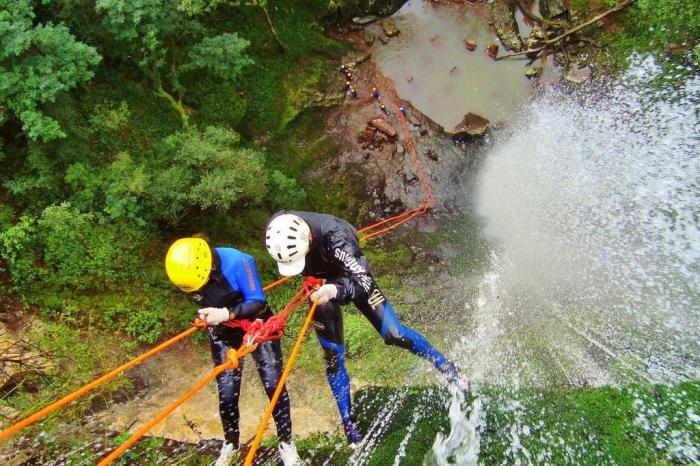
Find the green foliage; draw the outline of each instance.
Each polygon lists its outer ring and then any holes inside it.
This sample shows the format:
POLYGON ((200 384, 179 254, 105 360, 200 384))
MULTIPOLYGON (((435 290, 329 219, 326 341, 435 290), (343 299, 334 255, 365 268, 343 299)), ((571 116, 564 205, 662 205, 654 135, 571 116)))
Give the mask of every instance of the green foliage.
POLYGON ((183 66, 183 71, 206 70, 213 76, 225 81, 234 81, 241 73, 245 66, 254 63, 244 52, 250 43, 246 40, 241 38, 235 33, 226 33, 217 36, 204 38, 201 42, 191 47, 188 53, 190 62, 183 66))
MULTIPOLYGON (((71 89, 93 77, 92 68, 99 63, 100 57, 94 48, 77 41, 67 28, 62 25, 45 24, 33 25, 35 15, 30 0, 0 0, 0 84, 0 107, 6 107, 14 116, 22 121, 23 129, 31 139, 47 141, 65 136, 65 133, 56 120, 48 116, 42 109, 43 105, 54 101, 58 95, 71 89)), ((0 125, 8 118, 7 114, 0 113, 0 125)))
POLYGON ((205 72, 214 78, 229 82, 237 78, 245 66, 253 62, 244 52, 249 43, 234 33, 228 33, 206 36, 207 31, 198 18, 177 7, 180 2, 172 0, 99 0, 96 5, 97 11, 104 14, 104 25, 111 34, 120 59, 127 60, 131 57, 137 57, 138 66, 151 83, 156 95, 165 99, 178 114, 185 129, 189 127, 189 110, 182 101, 188 89, 183 83, 183 74, 205 72))
MULTIPOLYGON (((77 329, 60 321, 51 321, 42 325, 35 325, 30 336, 32 341, 37 343, 40 350, 50 355, 51 361, 56 363, 60 369, 54 375, 43 380, 41 392, 32 392, 20 389, 4 400, 17 410, 24 416, 33 412, 62 396, 81 387, 95 378, 113 368, 115 364, 129 359, 134 354, 135 346, 129 342, 114 336, 103 334, 93 334, 89 330, 77 329)), ((61 409, 60 416, 49 416, 38 425, 37 429, 46 430, 61 422, 79 425, 85 411, 90 408, 93 400, 107 401, 120 391, 130 387, 132 382, 127 378, 121 377, 103 385, 88 395, 61 409)), ((31 428, 24 432, 30 435, 31 428)))
POLYGON ((79 212, 68 203, 59 205, 47 208, 37 222, 37 237, 41 249, 44 266, 50 272, 46 280, 59 286, 66 286, 76 289, 106 288, 121 285, 123 281, 134 278, 138 274, 139 250, 143 243, 142 233, 120 224, 99 224, 94 214, 79 212))
POLYGON ((236 127, 244 116, 246 109, 246 100, 240 96, 238 92, 229 84, 222 84, 216 85, 212 84, 198 92, 195 90, 189 96, 191 101, 197 101, 197 109, 193 115, 193 121, 202 127, 211 126, 225 126, 232 129, 236 127))
POLYGON ((0 232, 2 232, 8 228, 11 227, 13 223, 14 213, 13 209, 11 207, 0 202, 0 232))
MULTIPOLYGON (((175 34, 189 32, 188 22, 178 12, 175 8, 175 2, 168 0, 98 0, 95 5, 96 11, 104 15, 103 24, 116 40, 125 42, 131 46, 127 50, 132 53, 137 53, 139 65, 151 71, 162 66, 168 44, 175 34)), ((192 26, 199 26, 197 22, 193 21, 192 26)))
POLYGON ((15 289, 24 295, 41 280, 46 285, 71 288, 75 290, 100 289, 120 286, 123 281, 135 278, 139 269, 139 251, 143 244, 143 233, 122 224, 100 224, 93 213, 81 213, 68 203, 49 207, 37 218, 23 215, 16 224, 0 232, 0 256, 7 264, 15 289))
POLYGON ((164 218, 176 224, 196 206, 202 209, 214 208, 223 211, 244 200, 259 202, 266 193, 266 181, 263 155, 255 150, 238 147, 240 136, 231 130, 208 126, 203 132, 195 128, 187 132, 180 132, 165 139, 163 145, 164 154, 167 159, 161 173, 154 178, 148 192, 154 200, 156 206, 154 211, 161 211, 164 218))
POLYGON ((62 184, 61 175, 56 166, 56 161, 51 158, 40 145, 32 144, 26 154, 23 169, 17 172, 14 177, 3 182, 3 186, 16 198, 21 199, 30 206, 38 209, 49 204, 55 199, 62 199, 62 184))
POLYGON ((297 209, 302 208, 307 195, 299 186, 295 179, 286 176, 278 170, 275 170, 269 175, 270 185, 268 196, 268 202, 275 210, 284 208, 291 209, 297 209))
POLYGON ((129 312, 125 329, 127 333, 141 343, 146 343, 150 344, 155 343, 162 334, 163 324, 161 316, 156 312, 150 309, 140 309, 129 312))
POLYGON ((14 288, 18 290, 25 289, 28 283, 32 283, 40 277, 40 273, 35 264, 37 257, 35 252, 32 246, 35 241, 36 227, 36 220, 31 216, 27 215, 23 215, 16 224, 6 228, 0 233, 0 258, 5 262, 11 277, 14 288))

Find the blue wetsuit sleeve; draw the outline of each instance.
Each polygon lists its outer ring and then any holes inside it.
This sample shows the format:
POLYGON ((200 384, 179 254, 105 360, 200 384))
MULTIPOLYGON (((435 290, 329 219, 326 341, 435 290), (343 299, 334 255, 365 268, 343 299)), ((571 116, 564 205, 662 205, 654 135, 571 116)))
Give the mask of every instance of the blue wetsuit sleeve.
POLYGON ((230 311, 238 318, 252 318, 256 317, 258 313, 266 308, 266 299, 259 276, 257 272, 253 258, 242 254, 235 267, 231 270, 233 277, 228 277, 234 279, 239 290, 243 297, 242 302, 230 307, 230 311))

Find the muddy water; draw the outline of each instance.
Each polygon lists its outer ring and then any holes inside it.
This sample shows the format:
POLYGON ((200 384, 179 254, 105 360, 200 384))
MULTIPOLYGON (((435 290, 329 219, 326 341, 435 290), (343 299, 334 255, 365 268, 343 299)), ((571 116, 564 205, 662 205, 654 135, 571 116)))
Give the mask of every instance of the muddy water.
MULTIPOLYGON (((485 49, 487 45, 499 41, 489 26, 485 9, 482 5, 473 6, 462 4, 439 5, 425 0, 410 0, 391 18, 402 32, 386 45, 377 42, 373 52, 382 72, 393 80, 400 97, 410 101, 415 107, 449 131, 469 112, 477 113, 493 121, 507 120, 528 94, 530 84, 524 74, 526 67, 526 60, 505 60, 496 62, 487 56, 485 49), (477 41, 477 50, 468 52, 464 43, 465 38, 477 41)), ((499 54, 506 53, 501 45, 499 54)))

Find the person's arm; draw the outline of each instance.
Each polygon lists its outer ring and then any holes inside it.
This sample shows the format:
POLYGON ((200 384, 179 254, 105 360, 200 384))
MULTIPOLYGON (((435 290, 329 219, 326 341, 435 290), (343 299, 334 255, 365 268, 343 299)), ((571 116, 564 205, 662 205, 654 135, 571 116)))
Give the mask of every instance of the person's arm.
POLYGON ((243 297, 243 300, 237 304, 229 307, 231 313, 233 318, 255 318, 266 306, 266 299, 259 276, 255 267, 254 260, 249 256, 243 256, 234 269, 232 274, 243 297))
POLYGON ((368 262, 357 243, 354 239, 348 239, 341 235, 332 235, 328 237, 325 247, 326 253, 331 256, 331 260, 338 268, 344 272, 344 275, 329 281, 328 283, 335 285, 337 290, 334 300, 341 304, 345 304, 358 298, 363 297, 367 297, 373 283, 373 279, 371 275, 368 262))

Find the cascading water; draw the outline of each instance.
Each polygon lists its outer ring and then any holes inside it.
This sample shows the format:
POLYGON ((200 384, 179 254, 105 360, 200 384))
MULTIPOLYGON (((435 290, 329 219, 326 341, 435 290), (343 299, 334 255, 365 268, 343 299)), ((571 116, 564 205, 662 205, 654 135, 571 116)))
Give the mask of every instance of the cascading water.
MULTIPOLYGON (((500 426, 500 441, 510 443, 504 454, 509 464, 526 464, 559 458, 576 463, 597 448, 595 438, 587 445, 567 444, 566 434, 572 426, 550 425, 529 410, 518 386, 594 386, 639 383, 673 383, 699 379, 700 335, 700 126, 699 122, 700 78, 680 74, 689 70, 667 73, 651 58, 635 57, 628 71, 613 82, 589 86, 572 93, 548 88, 515 118, 509 130, 499 135, 485 155, 474 189, 474 206, 492 251, 478 289, 467 292, 473 324, 454 353, 476 385, 495 384, 506 388, 498 395, 484 400, 484 411, 494 408, 509 412, 510 426, 500 426)), ((700 462, 700 453, 693 439, 700 428, 699 406, 691 406, 674 422, 687 428, 669 428, 670 420, 660 416, 655 400, 639 395, 636 400, 637 424, 654 437, 658 449, 671 461, 700 462)), ((598 451, 600 464, 615 462, 598 451)), ((434 455, 445 449, 444 441, 433 446, 434 455)), ((429 464, 476 464, 456 459, 453 463, 435 462, 429 464)))

